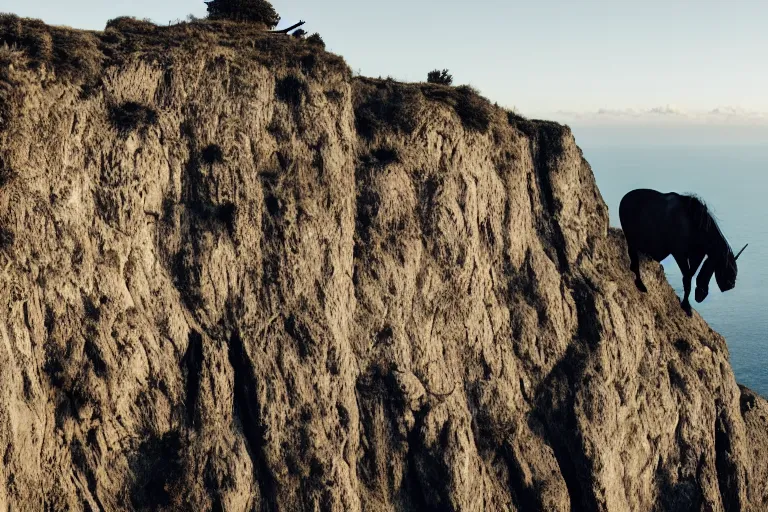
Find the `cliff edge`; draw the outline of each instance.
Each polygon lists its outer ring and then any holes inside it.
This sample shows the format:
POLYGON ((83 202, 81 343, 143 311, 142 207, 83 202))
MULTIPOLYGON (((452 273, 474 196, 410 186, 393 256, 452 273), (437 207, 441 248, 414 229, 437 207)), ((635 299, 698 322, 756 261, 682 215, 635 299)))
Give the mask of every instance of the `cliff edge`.
POLYGON ((159 27, 129 19, 117 19, 100 33, 69 30, 3 14, 0 24, 0 97, 0 505, 1 510, 275 510, 760 511, 768 509, 768 402, 736 384, 724 340, 697 315, 687 319, 659 264, 643 262, 648 295, 635 290, 621 231, 608 228, 608 213, 590 169, 567 126, 527 120, 491 105, 470 89, 352 77, 344 62, 314 43, 222 21, 159 27))

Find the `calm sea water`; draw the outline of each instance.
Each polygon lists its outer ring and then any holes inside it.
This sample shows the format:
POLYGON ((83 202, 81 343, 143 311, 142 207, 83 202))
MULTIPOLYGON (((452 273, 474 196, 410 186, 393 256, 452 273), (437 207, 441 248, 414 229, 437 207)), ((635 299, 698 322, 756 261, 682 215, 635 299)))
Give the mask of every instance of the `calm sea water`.
MULTIPOLYGON (((650 188, 666 192, 695 193, 704 199, 714 213, 725 236, 736 252, 748 241, 749 246, 739 260, 739 271, 736 288, 725 293, 720 293, 713 278, 708 299, 697 305, 691 296, 692 305, 712 327, 727 339, 732 365, 738 382, 768 398, 768 273, 768 192, 768 146, 654 146, 634 147, 582 145, 585 156, 592 166, 599 188, 610 210, 611 225, 619 227, 618 210, 619 202, 625 193, 636 188, 650 188)), ((669 281, 678 294, 682 294, 682 275, 671 256, 663 264, 669 281)))

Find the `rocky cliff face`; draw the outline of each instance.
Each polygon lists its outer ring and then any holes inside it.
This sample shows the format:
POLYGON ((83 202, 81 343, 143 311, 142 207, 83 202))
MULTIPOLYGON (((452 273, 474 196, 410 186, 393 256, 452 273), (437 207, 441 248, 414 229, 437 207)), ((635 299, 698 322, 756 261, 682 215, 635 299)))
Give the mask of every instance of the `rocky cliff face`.
POLYGON ((699 317, 686 318, 659 265, 644 263, 648 295, 633 286, 621 233, 608 228, 608 213, 588 166, 567 127, 517 117, 492 106, 468 89, 352 78, 343 61, 306 42, 222 22, 164 27, 120 19, 102 33, 78 32, 5 16, 0 23, 0 113, 0 510, 606 510, 765 510, 768 505, 768 403, 735 383, 725 341, 699 317))

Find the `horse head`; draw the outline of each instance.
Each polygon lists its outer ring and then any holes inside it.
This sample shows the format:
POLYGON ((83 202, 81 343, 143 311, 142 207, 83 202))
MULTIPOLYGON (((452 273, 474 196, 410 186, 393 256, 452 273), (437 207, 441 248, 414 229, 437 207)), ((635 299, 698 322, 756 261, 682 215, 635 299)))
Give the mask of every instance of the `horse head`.
POLYGON ((707 297, 708 291, 709 283, 714 273, 719 289, 724 292, 734 288, 737 274, 737 268, 736 261, 746 248, 748 244, 747 244, 734 256, 731 250, 722 262, 716 262, 715 259, 708 257, 705 261, 698 274, 696 281, 695 298, 696 302, 700 303, 707 297))
POLYGON ((715 277, 719 288, 723 292, 733 289, 735 286, 738 271, 736 261, 746 248, 748 244, 741 249, 738 254, 734 256, 733 252, 729 249, 722 262, 715 266, 715 277))

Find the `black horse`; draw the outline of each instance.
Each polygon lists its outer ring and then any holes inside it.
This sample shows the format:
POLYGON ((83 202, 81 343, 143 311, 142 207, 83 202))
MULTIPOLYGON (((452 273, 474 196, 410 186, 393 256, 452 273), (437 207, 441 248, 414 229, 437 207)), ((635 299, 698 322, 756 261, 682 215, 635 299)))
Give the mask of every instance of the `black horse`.
POLYGON ((707 296, 709 281, 714 273, 720 291, 725 292, 735 287, 737 274, 737 259, 746 246, 736 256, 703 201, 693 196, 659 192, 648 189, 637 189, 628 193, 622 198, 619 209, 620 221, 625 234, 631 263, 630 268, 636 276, 635 284, 642 293, 648 291, 640 278, 639 253, 643 253, 659 262, 672 253, 683 275, 684 293, 681 306, 688 315, 692 315, 689 297, 692 279, 705 257, 708 257, 698 277, 695 298, 700 303, 707 296))

